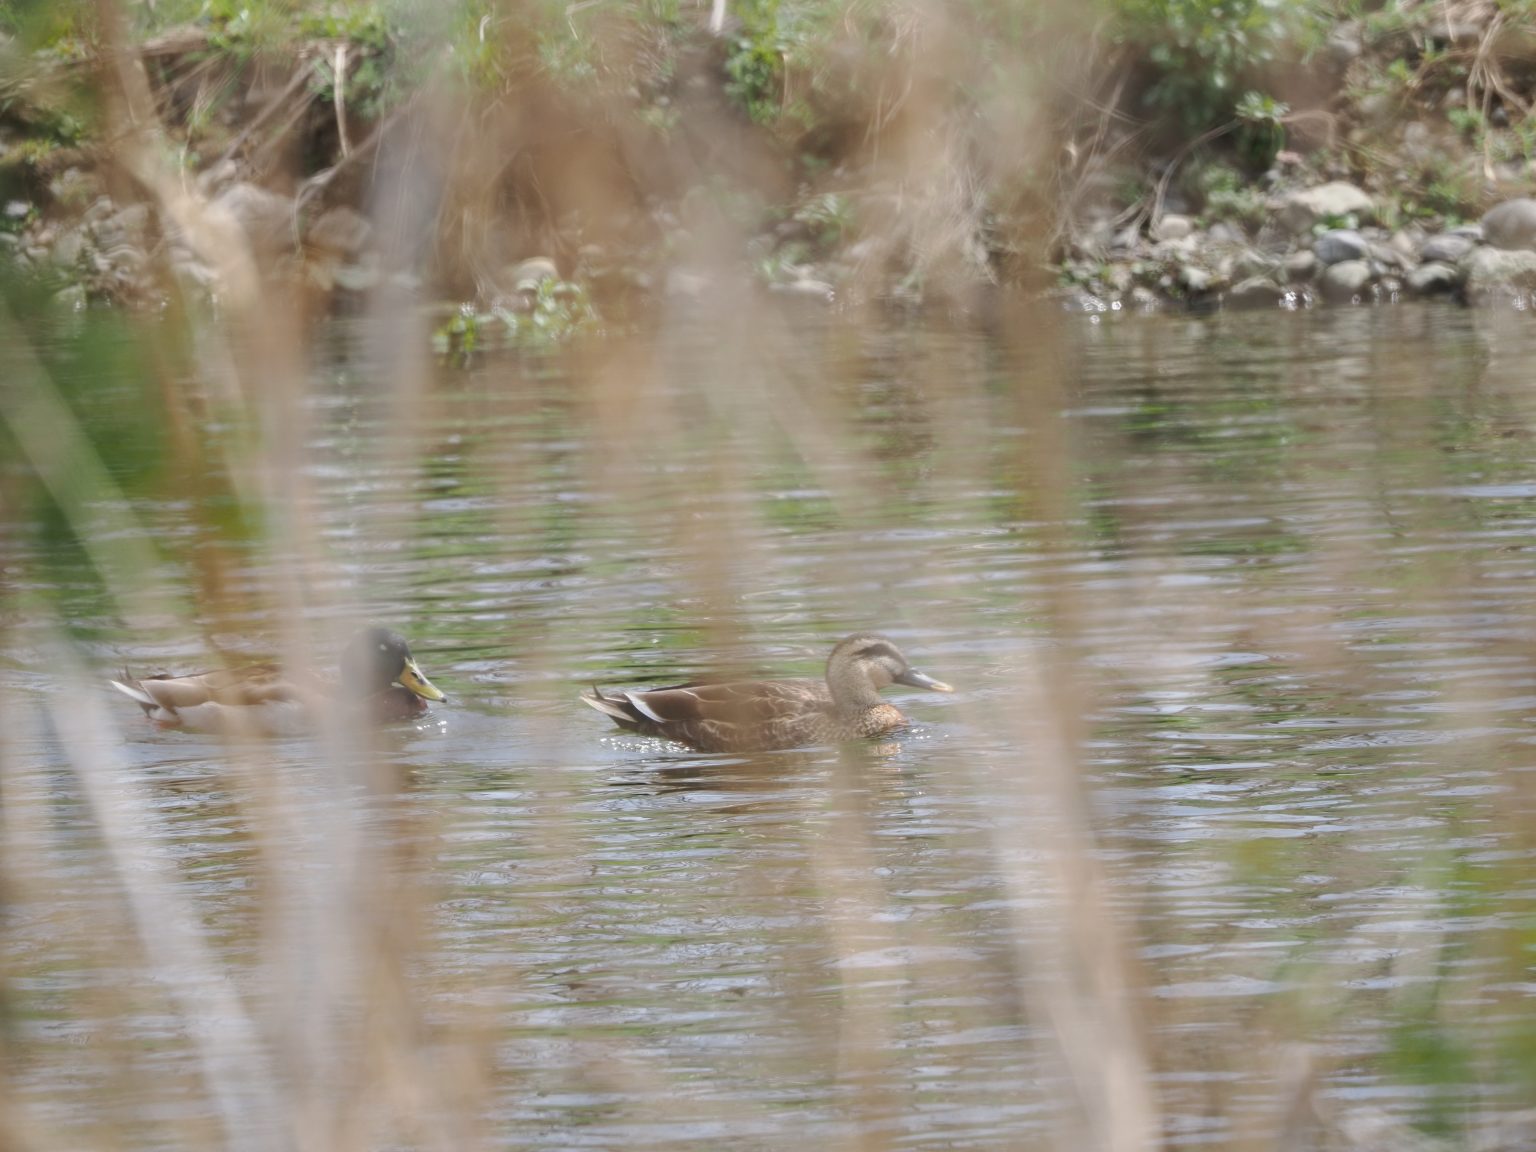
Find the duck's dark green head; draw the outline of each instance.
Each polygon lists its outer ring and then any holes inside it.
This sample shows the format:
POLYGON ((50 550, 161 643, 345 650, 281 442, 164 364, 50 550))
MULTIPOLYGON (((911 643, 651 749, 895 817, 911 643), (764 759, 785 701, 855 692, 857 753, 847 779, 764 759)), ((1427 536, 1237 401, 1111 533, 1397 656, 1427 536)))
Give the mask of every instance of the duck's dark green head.
POLYGON ((371 627, 359 633, 349 644, 342 661, 342 674, 347 690, 357 695, 368 696, 385 690, 397 683, 421 699, 445 702, 447 697, 427 679, 414 660, 407 642, 397 632, 379 627, 371 627))

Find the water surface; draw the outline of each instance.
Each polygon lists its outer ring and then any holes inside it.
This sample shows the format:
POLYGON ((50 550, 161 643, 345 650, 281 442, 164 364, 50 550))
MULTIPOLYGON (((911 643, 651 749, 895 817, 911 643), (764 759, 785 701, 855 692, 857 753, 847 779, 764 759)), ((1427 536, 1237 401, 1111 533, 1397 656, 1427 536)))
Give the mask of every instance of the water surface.
MULTIPOLYGON (((388 617, 451 699, 428 722, 384 735, 366 778, 339 774, 323 741, 255 751, 142 725, 126 700, 92 698, 118 728, 98 735, 144 805, 133 812, 144 857, 162 866, 236 1001, 259 1006, 294 989, 320 1013, 362 1013, 370 1028, 239 1040, 268 1052, 276 1093, 300 1101, 317 1068, 342 1095, 390 1027, 417 1029, 432 1073, 377 1069, 371 1084, 415 1084, 469 1128, 442 1128, 497 1148, 767 1148, 873 1145, 917 1149, 1041 1147, 1074 1130, 1070 1020, 1095 1020, 1094 993, 1142 1036, 1171 1146, 1269 1139, 1298 1119, 1288 1100, 1312 1084, 1323 1126, 1379 1114, 1448 1132, 1491 1129, 1533 1091, 1534 328, 1518 315, 1443 307, 1167 318, 1053 318, 1050 336, 997 325, 852 325, 833 315, 796 316, 734 359, 715 333, 687 333, 648 353, 631 395, 614 385, 612 360, 493 362, 442 374, 407 420, 380 385, 366 324, 336 329, 302 431, 302 515, 312 517, 319 562, 211 532, 206 494, 119 474, 190 619, 253 649, 282 623, 264 615, 210 625, 195 573, 215 551, 226 590, 263 589, 304 566, 317 646, 334 637, 328 604, 388 617), (725 666, 815 675, 832 641, 877 626, 956 694, 891 693, 913 724, 879 745, 725 758, 617 733, 575 699, 586 684, 675 682, 725 666), (1087 1007, 1063 1010, 1085 909, 1064 907, 1061 860, 1093 861, 1111 947, 1124 947, 1119 992, 1088 984, 1087 1007), (326 917, 346 907, 376 932, 371 950, 306 960, 272 941, 324 938, 326 917), (322 867, 328 837, 357 836, 369 877, 322 867)), ((18 1100, 74 1140, 115 1124, 122 1144, 198 1146, 215 1131, 217 1064, 166 990, 153 947, 117 951, 102 941, 134 935, 55 701, 76 670, 182 668, 207 658, 206 638, 173 622, 130 630, 74 552, 13 517, 5 707, 22 715, 4 749, 10 792, 29 801, 15 834, 31 837, 4 952, 18 1100), (37 604, 75 607, 63 630, 37 604)), ((384 1121, 378 1140, 431 1143, 384 1121)))

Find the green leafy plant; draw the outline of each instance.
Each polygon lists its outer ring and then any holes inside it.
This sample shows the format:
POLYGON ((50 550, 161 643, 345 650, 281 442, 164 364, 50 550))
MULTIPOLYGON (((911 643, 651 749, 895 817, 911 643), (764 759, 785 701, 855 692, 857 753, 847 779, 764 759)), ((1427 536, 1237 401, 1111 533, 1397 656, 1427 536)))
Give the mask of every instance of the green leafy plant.
POLYGON ((856 214, 853 201, 845 194, 834 192, 825 192, 813 196, 801 203, 795 210, 792 218, 807 227, 815 241, 824 248, 830 248, 844 241, 855 232, 856 214))
POLYGON ((807 89, 813 81, 808 65, 820 34, 814 20, 827 18, 828 11, 797 8, 776 0, 748 0, 732 13, 740 20, 740 32, 730 41, 730 50, 724 62, 725 91, 755 123, 769 125, 788 121, 805 128, 814 124, 815 116, 803 93, 792 92, 788 80, 790 72, 804 69, 807 89))
POLYGON ((1139 48, 1156 75, 1145 91, 1146 102, 1156 110, 1176 117, 1186 131, 1199 132, 1232 118, 1243 79, 1277 59, 1299 16, 1295 8, 1272 0, 1122 0, 1118 6, 1119 40, 1130 48, 1139 48))
POLYGON ((601 321, 584 286, 571 282, 547 279, 509 301, 499 301, 485 309, 466 302, 433 332, 433 350, 447 361, 466 368, 483 353, 501 350, 535 350, 553 347, 598 328, 601 321))
POLYGON ((1203 215, 1208 222, 1223 220, 1236 221, 1247 226, 1258 226, 1267 215, 1264 193, 1230 164, 1211 160, 1192 169, 1188 184, 1203 204, 1203 215))
POLYGON ((1236 135, 1236 146, 1239 153, 1253 170, 1259 171, 1268 170, 1285 144, 1284 118, 1289 112, 1289 105, 1259 91, 1249 90, 1239 99, 1234 109, 1239 125, 1236 135))

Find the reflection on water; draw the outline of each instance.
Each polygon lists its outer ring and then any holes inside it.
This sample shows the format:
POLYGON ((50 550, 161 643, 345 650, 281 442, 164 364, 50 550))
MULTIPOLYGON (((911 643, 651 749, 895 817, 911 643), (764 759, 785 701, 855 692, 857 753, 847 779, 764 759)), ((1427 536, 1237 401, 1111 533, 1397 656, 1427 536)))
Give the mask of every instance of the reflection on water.
MULTIPOLYGON (((1298 1122, 1289 1101, 1315 1081, 1320 1124, 1367 1107, 1417 1125, 1491 1127, 1530 1091, 1533 784, 1536 393, 1528 384, 1536 334, 1519 316, 1403 309, 1072 322, 1044 365, 1017 333, 896 328, 855 333, 803 316, 779 361, 799 405, 773 436, 748 441, 742 423, 767 418, 761 380, 717 381, 709 340, 671 349, 672 374, 615 414, 579 367, 494 363, 440 380, 403 440, 380 442, 388 401, 371 390, 365 336, 324 368, 308 475, 328 560, 314 587, 350 589, 408 634, 426 673, 454 699, 428 723, 384 737, 390 780, 347 801, 428 942, 390 977, 426 998, 424 1028, 469 1041, 458 1059, 487 1081, 483 1141, 511 1148, 821 1147, 1012 1148, 1047 1144, 1071 1107, 1047 967, 1063 930, 1045 857, 1061 830, 1046 784, 1053 752, 1029 735, 1077 700, 1087 722, 1060 726, 1074 741, 1116 923, 1128 942, 1166 1128, 1179 1146, 1265 1137, 1298 1122), (730 670, 816 673, 832 639, 873 625, 957 694, 891 693, 916 723, 879 747, 708 757, 617 733, 575 700, 582 685, 663 683, 730 670), (818 421, 831 393, 853 403, 856 452, 821 437, 818 421), (591 430, 607 418, 633 431, 616 462, 591 430), (622 463, 634 479, 615 492, 603 478, 622 463)), ((135 1144, 198 1143, 210 1123, 193 1090, 209 1061, 135 956, 118 969, 88 945, 132 926, 87 921, 107 908, 94 810, 63 767, 53 634, 18 613, 8 625, 9 792, 39 803, 30 881, 13 892, 4 954, 17 1098, 79 1141, 109 1114, 135 1144)), ((290 846, 253 833, 249 815, 279 777, 300 801, 279 826, 297 840, 332 834, 301 810, 335 790, 324 744, 282 741, 258 770, 208 738, 152 731, 112 701, 127 736, 117 760, 146 798, 145 853, 175 876, 238 998, 261 999, 264 900, 315 879, 284 865, 290 846)), ((172 629, 124 636, 106 610, 76 621, 100 669, 181 667, 206 657, 200 642, 172 629)), ((163 498, 143 506, 176 568, 197 545, 187 503, 163 498)), ((70 569, 17 524, 16 587, 70 569)), ((232 585, 265 581, 267 560, 235 553, 222 569, 232 585)), ((303 980, 372 979, 318 968, 303 980)))

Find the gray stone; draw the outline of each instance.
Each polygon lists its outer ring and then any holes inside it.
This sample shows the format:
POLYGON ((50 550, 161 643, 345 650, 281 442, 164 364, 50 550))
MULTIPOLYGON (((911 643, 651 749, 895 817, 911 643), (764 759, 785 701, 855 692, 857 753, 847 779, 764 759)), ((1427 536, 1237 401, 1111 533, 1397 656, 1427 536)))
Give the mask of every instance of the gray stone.
POLYGON ((1525 250, 1507 251, 1489 247, 1476 247, 1457 265, 1463 276, 1466 294, 1469 300, 1481 301, 1493 298, 1524 298, 1536 289, 1536 252, 1525 250))
POLYGON ((1374 216, 1374 201, 1362 190, 1348 182, 1336 181, 1291 193, 1283 199, 1278 212, 1279 224, 1294 235, 1305 235, 1320 221, 1351 216, 1362 219, 1374 216))
POLYGON ((1326 266, 1346 261, 1362 259, 1369 253, 1369 244, 1359 232, 1351 229, 1335 229, 1324 233, 1314 242, 1312 249, 1319 262, 1326 266))
POLYGON ((123 207, 106 220, 105 225, 118 230, 131 237, 142 236, 149 225, 150 211, 148 205, 143 203, 135 203, 123 207))
POLYGON ((1420 248, 1424 242, 1424 233, 1414 225, 1394 232, 1388 241, 1389 245, 1402 255, 1411 259, 1417 259, 1420 248))
POLYGON ((1247 243, 1247 238, 1239 226, 1232 223, 1223 221, 1213 224, 1207 231, 1208 240, 1214 244, 1242 245, 1247 243))
POLYGON ((1123 254, 1133 254, 1141 249, 1141 238, 1139 230, 1135 225, 1131 225, 1114 234, 1111 240, 1110 248, 1111 252, 1123 254))
POLYGON ((304 264, 304 274, 312 284, 326 292, 332 291, 335 286, 335 272, 339 264, 334 256, 327 255, 319 258, 306 260, 304 264))
POLYGON ((835 299, 835 289, 830 283, 812 278, 802 277, 786 284, 773 286, 775 291, 831 302, 835 299))
POLYGON ((1178 279, 1179 285, 1188 293, 1192 295, 1202 294, 1210 290, 1215 280, 1213 274, 1201 268, 1191 265, 1184 265, 1179 268, 1178 279))
POLYGON ((1536 200, 1528 198, 1517 198, 1502 203, 1489 210, 1482 219, 1482 229, 1488 243, 1499 249, 1510 250, 1536 250, 1536 200))
POLYGON ((344 206, 328 210, 315 220, 306 234, 306 241, 310 246, 345 257, 355 257, 365 249, 371 236, 372 224, 368 219, 352 209, 344 206))
POLYGON ((1324 270, 1319 282, 1319 289, 1326 298, 1333 301, 1351 301, 1362 295, 1372 282, 1372 272, 1369 263, 1363 260, 1347 260, 1329 266, 1324 270))
POLYGON ((867 237, 848 247, 844 253, 844 257, 849 263, 860 265, 872 262, 878 258, 886 248, 882 237, 867 237))
POLYGON ((1285 288, 1266 277, 1255 276, 1244 280, 1237 284, 1226 294, 1224 302, 1229 308, 1246 309, 1254 309, 1278 306, 1289 294, 1285 288))
POLYGON ((20 242, 19 238, 12 233, 0 232, 0 249, 4 249, 13 252, 19 248, 20 242))
POLYGON ((1194 222, 1186 216, 1175 214, 1167 214, 1157 221, 1152 230, 1153 240, 1180 240, 1191 235, 1194 230, 1194 222))
POLYGON ((1404 148, 1411 154, 1420 155, 1426 154, 1434 145, 1433 136, 1428 126, 1421 121, 1410 121, 1404 126, 1402 134, 1404 148))
POLYGON ((7 218, 14 220, 24 219, 31 212, 32 206, 29 202, 21 200, 12 200, 5 204, 4 213, 7 218))
POLYGON ((70 167, 48 183, 49 191, 60 205, 82 212, 94 199, 103 194, 101 178, 93 171, 88 172, 76 167, 70 167))
POLYGON ((198 294, 216 289, 217 277, 213 271, 199 261, 189 258, 182 260, 174 260, 171 265, 171 273, 185 291, 190 291, 198 294))
POLYGON ((1370 242, 1367 246, 1367 255, 1371 261, 1385 269, 1394 270, 1403 270, 1412 266, 1415 262, 1388 243, 1370 242))
POLYGON ((116 206, 109 196, 104 195, 97 198, 82 215, 82 221, 87 224, 93 224, 101 221, 112 215, 116 206))
POLYGON ((128 243, 143 243, 149 219, 149 208, 143 204, 133 204, 96 222, 92 229, 92 233, 99 247, 109 248, 128 243))
POLYGON ((68 229, 61 233, 53 245, 51 256, 55 265, 61 268, 70 268, 78 264, 84 250, 84 238, 78 230, 68 229))
POLYGON ((512 286, 513 290, 519 292, 537 292, 541 284, 547 281, 558 281, 560 277, 557 267, 553 260, 545 257, 534 257, 523 260, 504 270, 504 281, 512 286))
POLYGON ((1284 272, 1286 281, 1293 283, 1310 279, 1315 275, 1320 265, 1318 258, 1310 249, 1303 249, 1288 255, 1284 262, 1284 272))
POLYGON ((118 269, 136 273, 143 268, 147 262, 147 256, 142 249, 130 244, 121 244, 109 249, 103 250, 102 255, 110 265, 118 269))
POLYGON ((1123 293, 1129 289, 1134 281, 1134 273, 1129 265, 1117 262, 1106 269, 1102 279, 1109 288, 1118 293, 1123 293))
POLYGON ((1165 263, 1174 263, 1197 254, 1199 247, 1198 239, 1193 234, 1175 239, 1161 240, 1154 244, 1151 255, 1154 260, 1165 263))
POLYGON ((1355 102, 1355 113, 1361 122, 1369 124, 1384 124, 1389 121, 1401 106, 1401 99, 1397 93, 1384 89, 1367 92, 1355 102))
POLYGON ((237 182, 240 174, 240 166, 233 160, 225 160, 200 173, 197 178, 197 189, 206 197, 214 197, 219 193, 237 182))
POLYGON ((1467 255, 1475 245, 1475 241, 1468 237, 1451 233, 1443 233, 1428 239, 1420 249, 1420 258, 1426 262, 1439 262, 1454 264, 1467 255))
POLYGON ((378 286, 382 280, 382 273, 376 263, 368 263, 338 266, 333 269, 332 276, 336 287, 355 293, 367 292, 378 286))
POLYGON ((249 183, 237 183, 224 190, 211 203, 212 208, 228 213, 241 227, 253 249, 260 254, 269 255, 293 251, 294 245, 294 223, 295 205, 292 200, 249 183))
POLYGON ((1341 71, 1363 53, 1363 43, 1360 24, 1354 20, 1336 26, 1329 34, 1326 41, 1326 52, 1334 67, 1341 71))
POLYGON ((84 287, 75 283, 55 292, 52 299, 55 305, 63 309, 71 311, 81 311, 87 306, 87 299, 84 287))
POLYGON ((1407 290, 1414 295, 1421 296, 1441 295, 1455 292, 1461 284, 1462 274, 1453 264, 1438 260, 1429 260, 1408 273, 1405 283, 1407 290))
POLYGON ((712 281, 708 275, 682 268, 674 268, 667 271, 664 289, 666 295, 674 297, 700 297, 712 287, 712 281))
POLYGON ((1239 253, 1232 266, 1232 276, 1240 281, 1256 277, 1272 277, 1277 274, 1284 274, 1283 264, 1253 249, 1245 249, 1239 253))

